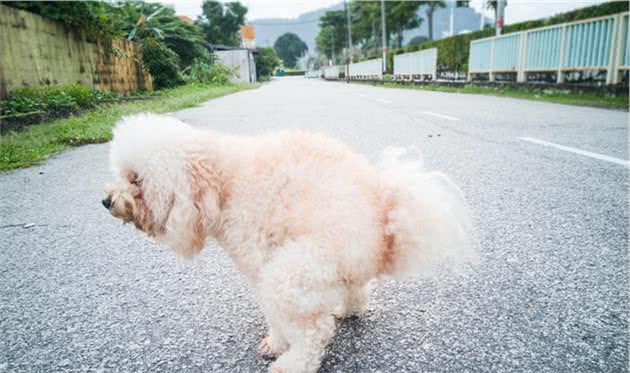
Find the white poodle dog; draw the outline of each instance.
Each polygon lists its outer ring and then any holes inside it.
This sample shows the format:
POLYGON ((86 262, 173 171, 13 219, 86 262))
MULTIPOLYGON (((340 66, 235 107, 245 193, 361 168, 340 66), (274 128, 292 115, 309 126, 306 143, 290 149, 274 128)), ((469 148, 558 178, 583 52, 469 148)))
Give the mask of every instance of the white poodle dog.
POLYGON ((401 161, 403 150, 392 148, 376 166, 341 142, 321 135, 303 131, 289 131, 251 137, 232 136, 199 130, 168 116, 141 114, 122 119, 115 128, 110 157, 111 167, 117 182, 107 187, 103 203, 113 216, 134 224, 138 229, 187 257, 200 253, 207 239, 214 239, 224 248, 253 289, 269 327, 269 334, 260 344, 261 354, 278 358, 270 368, 272 372, 317 372, 325 348, 334 334, 334 318, 363 314, 368 307, 368 283, 375 278, 425 272, 431 267, 475 256, 470 240, 470 223, 461 192, 448 177, 440 173, 423 171, 420 161, 401 161))

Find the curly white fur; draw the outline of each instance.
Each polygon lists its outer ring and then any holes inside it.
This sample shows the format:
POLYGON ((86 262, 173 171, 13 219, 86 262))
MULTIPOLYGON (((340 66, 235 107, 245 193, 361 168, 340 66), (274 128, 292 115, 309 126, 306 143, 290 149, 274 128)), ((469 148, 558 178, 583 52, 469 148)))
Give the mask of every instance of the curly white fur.
POLYGON ((334 333, 333 314, 341 317, 360 314, 367 310, 368 282, 373 278, 425 272, 439 264, 459 262, 474 257, 469 237, 471 228, 461 191, 442 173, 424 171, 420 161, 401 161, 403 150, 389 149, 376 167, 340 142, 321 135, 300 131, 290 131, 252 137, 235 137, 197 130, 171 117, 145 114, 125 118, 116 126, 111 147, 111 167, 119 182, 108 191, 113 215, 135 223, 138 228, 189 257, 202 249, 206 238, 216 239, 232 258, 254 289, 270 329, 269 335, 261 345, 261 352, 279 357, 270 370, 276 372, 316 372, 324 349, 334 333))

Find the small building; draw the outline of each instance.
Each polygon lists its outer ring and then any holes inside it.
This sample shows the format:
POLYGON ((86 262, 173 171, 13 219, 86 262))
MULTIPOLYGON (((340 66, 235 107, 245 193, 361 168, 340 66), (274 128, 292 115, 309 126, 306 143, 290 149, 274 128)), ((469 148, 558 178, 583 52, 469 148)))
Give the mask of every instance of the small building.
POLYGON ((256 76, 256 67, 254 58, 254 54, 258 52, 253 49, 249 49, 241 47, 235 47, 223 45, 211 44, 206 44, 206 46, 214 55, 216 59, 215 62, 222 65, 236 68, 237 75, 231 79, 234 82, 246 82, 253 83, 257 81, 256 76))

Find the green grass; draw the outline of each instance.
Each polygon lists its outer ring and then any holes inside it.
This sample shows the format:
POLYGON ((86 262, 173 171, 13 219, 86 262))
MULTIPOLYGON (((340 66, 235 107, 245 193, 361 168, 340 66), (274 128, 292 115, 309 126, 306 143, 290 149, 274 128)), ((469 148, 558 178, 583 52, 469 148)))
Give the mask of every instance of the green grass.
POLYGON ((529 88, 517 89, 509 87, 488 87, 473 85, 466 85, 462 87, 452 87, 441 85, 404 85, 392 82, 386 82, 381 86, 389 88, 403 88, 421 90, 453 93, 480 94, 502 97, 508 97, 573 105, 598 107, 628 110, 629 100, 628 94, 617 96, 585 92, 574 92, 552 88, 544 89, 533 89, 529 88))
POLYGON ((137 101, 101 106, 94 110, 79 116, 56 120, 47 124, 30 126, 19 131, 13 131, 0 137, 0 171, 4 171, 31 166, 46 159, 51 155, 71 147, 91 143, 100 143, 109 141, 112 136, 112 129, 115 123, 124 115, 143 112, 169 112, 192 107, 209 99, 216 98, 243 90, 258 87, 253 84, 234 84, 223 86, 213 86, 193 84, 157 92, 152 100, 137 101))

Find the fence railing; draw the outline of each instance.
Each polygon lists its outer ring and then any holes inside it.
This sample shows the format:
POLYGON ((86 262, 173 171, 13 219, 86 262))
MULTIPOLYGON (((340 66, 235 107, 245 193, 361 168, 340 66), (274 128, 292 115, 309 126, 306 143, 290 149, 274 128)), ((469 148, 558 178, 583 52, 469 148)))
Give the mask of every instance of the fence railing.
POLYGON ((619 83, 621 75, 619 71, 629 69, 630 61, 630 51, 628 33, 628 12, 612 15, 507 34, 495 37, 473 40, 470 44, 469 67, 469 81, 477 74, 487 73, 489 80, 494 81, 496 73, 516 73, 516 80, 520 82, 527 81, 528 73, 555 72, 559 83, 564 82, 565 72, 582 71, 606 71, 606 84, 619 83))
POLYGON ((349 77, 352 79, 378 79, 382 78, 382 73, 383 67, 381 58, 349 64, 349 77))
POLYGON ((329 66, 324 68, 324 78, 329 79, 339 79, 340 74, 343 70, 343 66, 337 65, 333 65, 335 66, 329 66))
POLYGON ((414 79, 415 77, 424 78, 429 78, 435 80, 437 77, 437 47, 425 50, 397 55, 394 56, 394 75, 396 79, 414 79))

